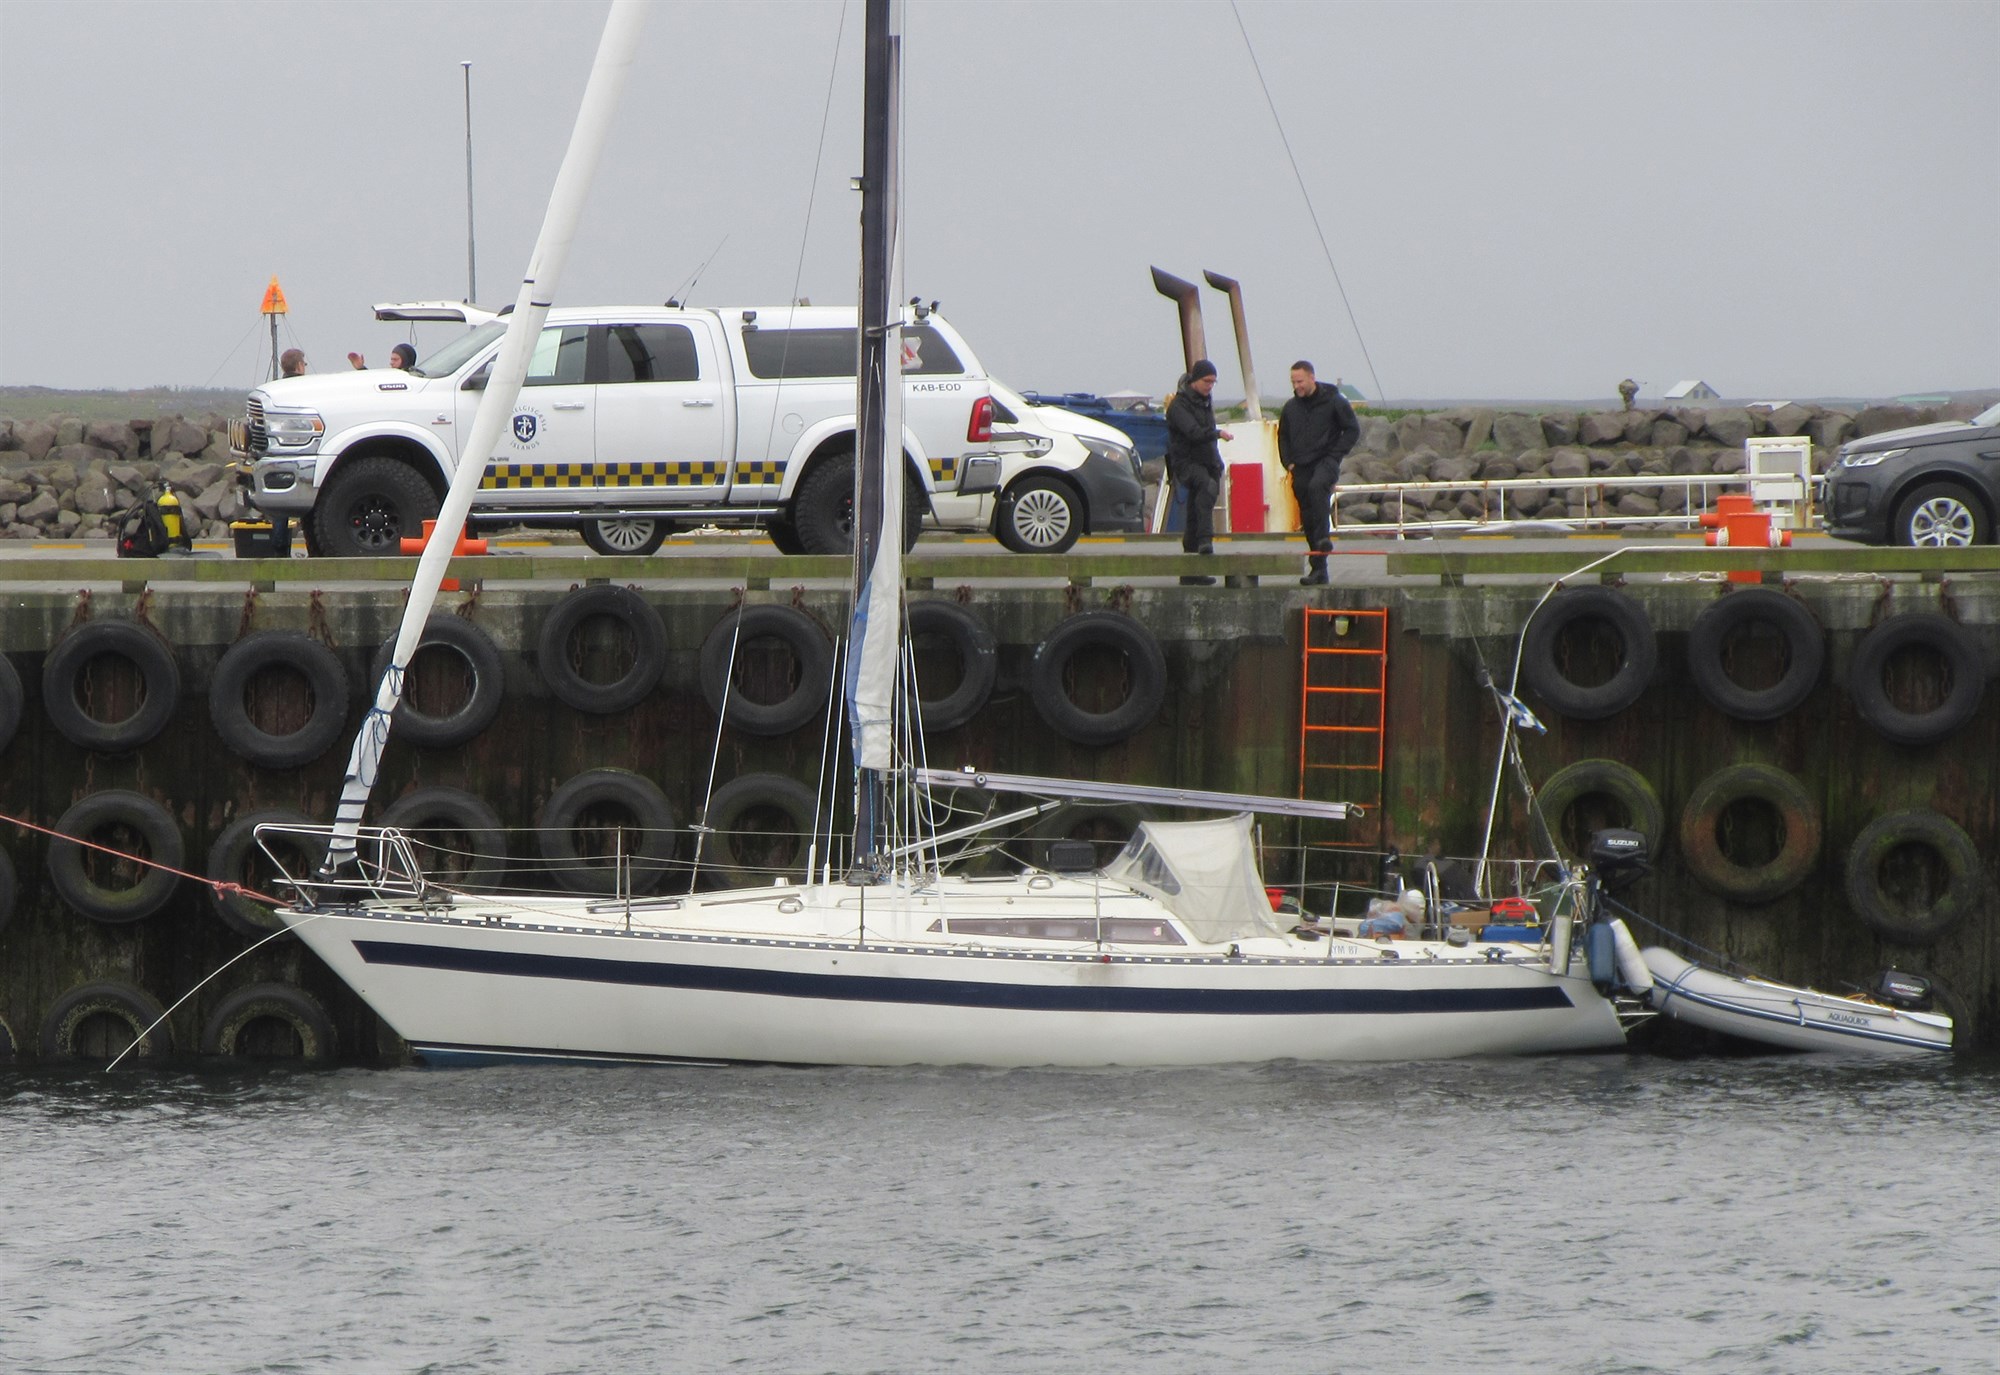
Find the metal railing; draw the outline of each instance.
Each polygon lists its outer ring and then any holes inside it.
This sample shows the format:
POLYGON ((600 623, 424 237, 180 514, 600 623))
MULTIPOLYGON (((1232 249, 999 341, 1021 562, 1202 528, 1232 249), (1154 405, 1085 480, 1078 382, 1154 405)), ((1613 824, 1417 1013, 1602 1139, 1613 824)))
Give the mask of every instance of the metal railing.
POLYGON ((1568 529, 1637 526, 1693 529, 1721 491, 1751 489, 1762 506, 1780 517, 1777 524, 1794 529, 1817 521, 1820 480, 1746 472, 1728 474, 1604 476, 1565 478, 1542 476, 1508 479, 1340 484, 1335 491, 1333 528, 1350 532, 1476 530, 1499 529, 1527 524, 1568 529), (1685 494, 1679 510, 1637 515, 1617 513, 1610 504, 1620 492, 1646 489, 1679 489, 1685 494), (1582 513, 1553 518, 1508 509, 1510 496, 1525 491, 1583 494, 1565 504, 1583 507, 1582 513), (1342 519, 1342 505, 1354 497, 1395 498, 1397 515, 1393 520, 1363 521, 1342 519), (1406 493, 1451 497, 1450 514, 1410 518, 1406 493), (1457 501, 1468 495, 1479 497, 1483 514, 1475 517, 1457 511, 1457 501))

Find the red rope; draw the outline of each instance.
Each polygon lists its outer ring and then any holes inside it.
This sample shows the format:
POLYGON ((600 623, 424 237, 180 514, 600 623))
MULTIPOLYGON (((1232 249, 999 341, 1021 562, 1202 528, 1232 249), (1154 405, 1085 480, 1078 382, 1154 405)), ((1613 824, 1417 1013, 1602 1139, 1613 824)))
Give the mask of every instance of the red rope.
POLYGON ((156 861, 124 852, 77 837, 0 812, 0 820, 25 830, 68 841, 74 844, 152 868, 160 869, 210 888, 218 894, 245 896, 274 907, 285 906, 287 901, 234 882, 220 880, 178 869, 156 861))

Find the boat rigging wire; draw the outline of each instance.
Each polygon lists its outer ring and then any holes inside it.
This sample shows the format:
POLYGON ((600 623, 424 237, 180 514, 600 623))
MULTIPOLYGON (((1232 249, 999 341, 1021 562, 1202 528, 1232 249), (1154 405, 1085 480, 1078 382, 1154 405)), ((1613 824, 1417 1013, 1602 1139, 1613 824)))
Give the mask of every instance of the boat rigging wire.
POLYGON ((1320 244, 1375 389, 1378 405, 1387 399, 1332 255, 1320 220, 1259 63, 1236 0, 1231 0, 1231 9, 1255 74, 1258 80, 1320 244))
POLYGON ((725 233, 716 246, 672 294, 671 301, 686 309, 689 306, 693 289, 706 269, 726 244, 731 234, 725 233))

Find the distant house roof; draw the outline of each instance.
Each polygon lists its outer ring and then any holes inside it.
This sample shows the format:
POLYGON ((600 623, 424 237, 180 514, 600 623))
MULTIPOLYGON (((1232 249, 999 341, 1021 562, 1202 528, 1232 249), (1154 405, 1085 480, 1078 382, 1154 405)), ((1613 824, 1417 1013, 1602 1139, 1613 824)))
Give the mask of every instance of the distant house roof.
POLYGON ((1366 401, 1365 395, 1352 384, 1342 382, 1337 384, 1337 390, 1342 397, 1350 401, 1366 401))
POLYGON ((1678 382, 1664 394, 1667 399, 1715 399, 1721 395, 1717 390, 1702 380, 1695 379, 1678 382))

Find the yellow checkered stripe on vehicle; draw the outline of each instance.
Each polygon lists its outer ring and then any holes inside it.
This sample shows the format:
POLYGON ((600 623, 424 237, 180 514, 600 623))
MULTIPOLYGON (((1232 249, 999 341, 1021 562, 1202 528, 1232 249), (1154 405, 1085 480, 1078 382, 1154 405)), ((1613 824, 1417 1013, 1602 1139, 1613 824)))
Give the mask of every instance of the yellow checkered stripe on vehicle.
POLYGON ((738 460, 734 467, 734 482, 738 484, 782 484, 786 465, 782 460, 738 460))
POLYGON ((509 490, 561 488, 606 488, 648 486, 716 485, 722 482, 726 465, 721 460, 672 460, 664 461, 604 463, 563 462, 550 464, 520 463, 490 463, 481 484, 483 490, 509 490))
POLYGON ((955 456, 929 459, 929 464, 935 485, 945 486, 954 482, 958 476, 959 459, 955 456))

